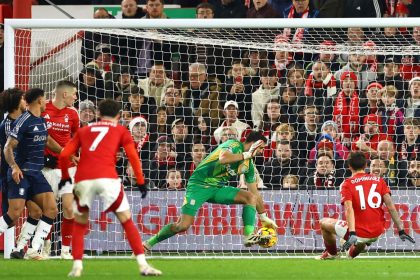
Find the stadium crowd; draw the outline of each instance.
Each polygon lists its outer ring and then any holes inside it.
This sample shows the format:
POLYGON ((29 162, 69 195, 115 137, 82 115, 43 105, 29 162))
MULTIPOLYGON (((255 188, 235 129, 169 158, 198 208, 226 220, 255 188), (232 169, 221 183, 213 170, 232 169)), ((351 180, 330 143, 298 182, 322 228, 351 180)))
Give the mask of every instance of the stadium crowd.
MULTIPOLYGON (((96 120, 98 100, 109 98, 120 101, 122 106, 121 123, 128 127, 135 141, 151 189, 183 190, 189 177, 203 158, 219 144, 231 139, 244 139, 252 129, 261 129, 269 140, 263 155, 255 158, 261 189, 316 189, 337 188, 348 175, 345 161, 350 151, 357 150, 365 152, 370 161, 369 171, 384 178, 391 188, 420 187, 420 66, 419 55, 375 55, 373 50, 387 44, 406 46, 420 45, 420 27, 413 28, 386 28, 379 30, 356 28, 320 33, 315 36, 317 41, 324 49, 318 53, 302 53, 283 50, 272 51, 164 41, 86 31, 81 50, 83 68, 77 80, 79 100, 76 105, 80 113, 81 127, 96 120), (337 54, 333 51, 338 44, 358 47, 361 51, 337 54)), ((218 1, 165 1, 165 4, 179 4, 183 7, 196 7, 196 18, 283 18, 420 16, 419 1, 392 1, 379 0, 365 1, 256 0, 250 1, 222 0, 218 1)), ((71 4, 121 4, 123 18, 166 18, 163 0, 132 1, 99 1, 71 1, 71 4), (137 4, 146 4, 144 11, 137 4)), ((272 40, 282 45, 309 41, 316 30, 298 29, 285 29, 272 40)), ((117 162, 119 174, 128 188, 134 184, 133 170, 121 152, 117 162)), ((94 18, 114 18, 104 7, 95 11, 94 18)), ((242 177, 230 183, 245 188, 242 177)))

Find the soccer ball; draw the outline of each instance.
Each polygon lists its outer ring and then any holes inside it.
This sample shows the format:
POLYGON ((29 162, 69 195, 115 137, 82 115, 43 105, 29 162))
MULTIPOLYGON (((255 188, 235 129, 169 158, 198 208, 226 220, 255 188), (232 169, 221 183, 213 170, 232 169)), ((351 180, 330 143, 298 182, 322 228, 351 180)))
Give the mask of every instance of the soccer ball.
POLYGON ((277 242, 277 235, 274 229, 273 228, 263 227, 258 230, 258 234, 262 236, 270 235, 271 237, 268 241, 262 244, 258 244, 262 247, 265 248, 270 248, 274 246, 277 242))

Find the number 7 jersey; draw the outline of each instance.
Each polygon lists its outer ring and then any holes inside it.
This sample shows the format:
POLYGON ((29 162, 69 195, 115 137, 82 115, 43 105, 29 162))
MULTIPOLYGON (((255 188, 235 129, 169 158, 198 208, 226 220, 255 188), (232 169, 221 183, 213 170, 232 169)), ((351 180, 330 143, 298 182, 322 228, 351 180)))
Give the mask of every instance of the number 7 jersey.
POLYGON ((341 188, 341 205, 346 201, 351 201, 353 206, 355 219, 355 227, 357 236, 365 238, 375 238, 381 235, 385 229, 385 224, 384 211, 382 207, 384 194, 390 193, 390 189, 383 179, 374 175, 365 173, 359 173, 343 181, 341 188))
POLYGON ((134 145, 132 137, 129 131, 124 127, 118 124, 108 121, 101 121, 79 129, 75 136, 68 145, 70 145, 72 150, 77 150, 80 146, 80 160, 77 166, 77 170, 75 176, 75 183, 85 180, 88 180, 104 178, 118 178, 118 175, 116 171, 116 154, 120 151, 120 147, 125 147, 129 145, 134 145))

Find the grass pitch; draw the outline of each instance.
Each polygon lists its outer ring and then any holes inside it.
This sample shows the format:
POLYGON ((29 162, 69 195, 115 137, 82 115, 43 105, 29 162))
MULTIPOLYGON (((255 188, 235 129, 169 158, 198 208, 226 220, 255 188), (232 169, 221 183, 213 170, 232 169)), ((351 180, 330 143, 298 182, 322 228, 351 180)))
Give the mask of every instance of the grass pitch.
MULTIPOLYGON (((260 259, 153 259, 149 261, 155 267, 162 270, 164 274, 158 279, 195 279, 200 280, 209 279, 213 280, 224 279, 232 280, 237 279, 324 279, 355 279, 359 280, 390 279, 394 280, 407 279, 420 279, 420 259, 366 259, 327 261, 319 261, 308 259, 260 259)), ((2 260, 0 262, 0 280, 12 279, 47 280, 67 279, 67 273, 71 270, 72 261, 53 260, 41 262, 31 261, 2 260)), ((82 279, 119 280, 137 279, 139 276, 136 262, 132 259, 108 260, 84 260, 84 273, 82 279)))

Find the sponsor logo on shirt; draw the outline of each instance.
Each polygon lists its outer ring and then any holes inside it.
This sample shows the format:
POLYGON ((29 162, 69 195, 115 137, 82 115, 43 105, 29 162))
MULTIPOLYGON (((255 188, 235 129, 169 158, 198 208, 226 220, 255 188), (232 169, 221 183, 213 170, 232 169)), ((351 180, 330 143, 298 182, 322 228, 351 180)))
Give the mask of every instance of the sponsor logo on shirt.
POLYGON ((47 140, 47 136, 45 135, 35 135, 33 139, 33 143, 34 142, 46 141, 47 140))

